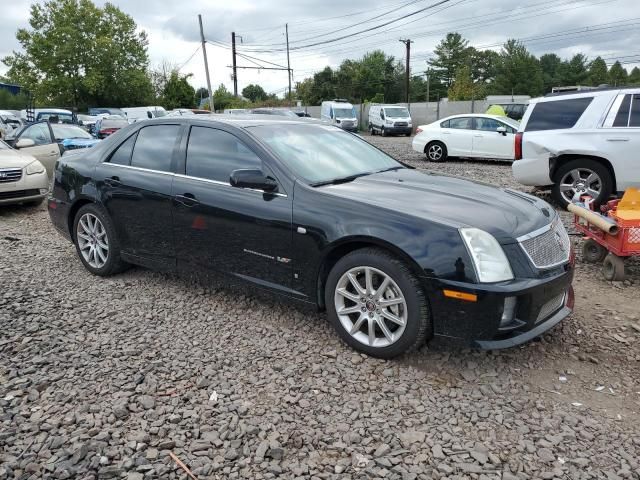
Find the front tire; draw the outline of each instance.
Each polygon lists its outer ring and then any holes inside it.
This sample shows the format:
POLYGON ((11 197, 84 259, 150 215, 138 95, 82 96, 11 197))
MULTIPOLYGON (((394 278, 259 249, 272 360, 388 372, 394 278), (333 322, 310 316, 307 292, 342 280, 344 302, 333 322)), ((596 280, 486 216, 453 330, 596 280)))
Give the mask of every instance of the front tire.
POLYGON ((107 276, 120 272, 126 268, 126 264, 121 260, 119 244, 114 227, 108 214, 102 207, 96 204, 86 204, 79 209, 74 220, 73 233, 74 242, 79 257, 86 269, 94 275, 107 276))
POLYGON ((353 348, 375 357, 389 359, 420 347, 432 333, 431 320, 425 295, 417 278, 405 263, 385 251, 374 248, 366 248, 349 253, 337 262, 326 279, 325 300, 329 319, 343 340, 353 348))
POLYGON ((428 160, 434 162, 441 162, 446 161, 448 156, 448 152, 446 146, 442 142, 434 141, 427 144, 425 148, 425 154, 428 160))
POLYGON ((598 207, 607 201, 614 189, 614 183, 610 172, 605 166, 594 160, 586 158, 582 158, 569 161, 559 167, 554 176, 554 184, 552 188, 552 197, 559 205, 565 208, 573 201, 574 197, 579 197, 582 195, 590 195, 594 200, 594 206, 598 207))

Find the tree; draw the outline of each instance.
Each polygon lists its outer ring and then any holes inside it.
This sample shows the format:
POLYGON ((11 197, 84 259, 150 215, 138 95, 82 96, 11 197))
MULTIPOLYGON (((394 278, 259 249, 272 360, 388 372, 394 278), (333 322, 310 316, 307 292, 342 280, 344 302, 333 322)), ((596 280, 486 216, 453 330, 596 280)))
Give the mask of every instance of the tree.
POLYGON ((177 69, 171 72, 171 73, 163 91, 162 102, 166 108, 171 109, 183 107, 184 108, 191 108, 194 106, 195 90, 188 82, 188 78, 190 78, 193 74, 184 75, 180 75, 177 69))
POLYGON ((532 96, 539 96, 543 93, 544 84, 541 67, 539 62, 526 48, 522 43, 511 38, 503 47, 500 54, 500 60, 498 65, 496 77, 491 89, 495 94, 524 94, 532 96))
POLYGON ((146 32, 138 30, 134 20, 112 4, 106 3, 101 9, 90 0, 51 0, 44 3, 34 3, 30 9, 29 29, 19 29, 16 36, 23 50, 1 59, 9 68, 7 75, 11 81, 20 84, 35 95, 36 102, 73 106, 83 108, 92 105, 125 106, 148 102, 152 92, 146 72, 148 61, 146 32))
POLYGON ((635 86, 640 85, 640 70, 638 67, 634 67, 628 77, 628 84, 631 85, 635 86))
POLYGON ((429 65, 435 72, 446 86, 450 87, 460 67, 466 63, 469 55, 468 46, 468 41, 462 37, 459 33, 448 33, 444 39, 434 48, 435 58, 429 61, 429 65))
POLYGON ((590 63, 589 68, 589 81, 592 86, 598 86, 603 84, 607 84, 609 80, 609 76, 606 63, 600 56, 599 56, 590 63))
POLYGON ((540 57, 539 61, 543 77, 543 93, 550 93, 553 87, 560 86, 561 82, 559 78, 559 72, 562 61, 558 55, 552 53, 550 54, 545 54, 540 57))
POLYGON ((562 62, 558 70, 558 74, 561 85, 567 86, 572 85, 583 85, 588 82, 589 73, 587 69, 587 64, 586 57, 582 54, 576 54, 568 61, 562 62))
POLYGON ((448 99, 451 101, 466 101, 485 97, 484 96, 484 87, 480 84, 474 83, 472 76, 470 67, 466 66, 463 66, 459 68, 453 83, 448 91, 448 99))
POLYGON ((201 100, 208 100, 209 95, 208 90, 206 87, 201 87, 196 90, 195 95, 195 104, 199 106, 200 106, 201 100))
POLYGON ((264 89, 260 86, 256 84, 250 84, 245 87, 242 91, 242 96, 246 98, 253 103, 266 100, 268 96, 264 89))
POLYGON ((609 71, 609 83, 614 86, 621 86, 626 84, 628 75, 626 70, 622 66, 619 61, 616 61, 611 67, 609 71))

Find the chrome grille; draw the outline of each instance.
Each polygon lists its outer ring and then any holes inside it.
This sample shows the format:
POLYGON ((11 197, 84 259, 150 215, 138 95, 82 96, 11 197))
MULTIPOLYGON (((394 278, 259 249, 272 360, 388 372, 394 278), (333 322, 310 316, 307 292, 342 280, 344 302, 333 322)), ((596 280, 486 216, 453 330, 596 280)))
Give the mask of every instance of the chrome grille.
POLYGON ((556 218, 549 226, 545 227, 538 232, 533 232, 518 239, 523 249, 536 268, 549 268, 569 261, 571 245, 569 237, 559 217, 556 218))
POLYGON ((554 297, 544 304, 539 313, 536 320, 536 324, 548 318, 563 306, 566 294, 566 292, 562 292, 562 293, 554 297))
POLYGON ((12 182, 16 182, 22 178, 22 169, 15 168, 13 169, 0 169, 0 183, 12 182))
POLYGON ((408 123, 406 122, 396 122, 394 125, 394 126, 399 127, 407 127, 408 125, 408 123))

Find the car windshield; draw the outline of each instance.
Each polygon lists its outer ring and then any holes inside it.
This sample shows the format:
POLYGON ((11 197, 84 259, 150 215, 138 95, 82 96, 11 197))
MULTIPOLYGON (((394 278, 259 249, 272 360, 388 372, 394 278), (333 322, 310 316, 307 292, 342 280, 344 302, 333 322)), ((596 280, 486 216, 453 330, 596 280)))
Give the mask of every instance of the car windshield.
POLYGON ((351 107, 353 108, 334 108, 334 118, 354 118, 356 117, 355 108, 351 107))
POLYGON ((409 111, 405 108, 397 107, 393 107, 395 108, 384 108, 384 111, 387 117, 396 118, 405 118, 410 117, 409 111))
POLYGON ((248 129, 269 147, 295 174, 311 184, 330 182, 348 177, 364 175, 394 168, 403 168, 402 164, 358 137, 335 127, 316 125, 278 125, 265 125, 252 127, 248 129))
POLYGON ((57 118, 57 123, 62 123, 73 124, 74 122, 72 114, 64 113, 46 112, 42 112, 37 115, 37 119, 41 121, 42 120, 47 120, 51 121, 57 118))
POLYGON ((64 139, 75 138, 92 139, 93 137, 88 133, 84 130, 78 127, 73 126, 69 126, 57 124, 51 124, 56 140, 60 140, 64 139))
POLYGON ((153 112, 156 118, 162 117, 167 115, 167 112, 163 110, 157 109, 156 108, 153 112))
POLYGON ((520 122, 509 117, 500 117, 500 121, 503 122, 517 130, 519 128, 520 124, 520 122))

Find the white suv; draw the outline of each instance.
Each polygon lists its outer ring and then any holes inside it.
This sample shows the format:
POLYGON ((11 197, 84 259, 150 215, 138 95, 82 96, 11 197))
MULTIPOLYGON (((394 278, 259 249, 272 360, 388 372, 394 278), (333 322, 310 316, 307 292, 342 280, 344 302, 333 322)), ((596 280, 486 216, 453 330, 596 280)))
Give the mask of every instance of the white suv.
POLYGON ((532 100, 524 116, 515 140, 515 161, 512 168, 516 180, 525 185, 542 187, 551 186, 553 198, 564 207, 577 195, 588 194, 595 198, 597 204, 604 202, 612 193, 621 192, 630 187, 640 187, 640 88, 590 90, 586 92, 553 94, 545 97, 532 100))

